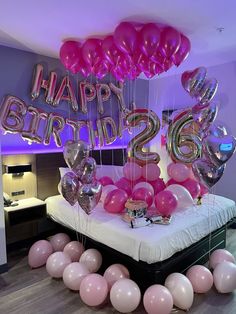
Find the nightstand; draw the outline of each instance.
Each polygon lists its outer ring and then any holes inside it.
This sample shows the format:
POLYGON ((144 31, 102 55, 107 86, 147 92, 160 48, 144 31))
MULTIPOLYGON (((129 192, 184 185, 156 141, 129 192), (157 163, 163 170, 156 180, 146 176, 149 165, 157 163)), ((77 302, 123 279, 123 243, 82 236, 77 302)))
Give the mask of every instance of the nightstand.
POLYGON ((38 234, 38 224, 40 220, 46 218, 46 203, 43 201, 36 198, 27 198, 29 199, 23 199, 13 203, 14 206, 4 207, 6 228, 6 234, 7 244, 10 244, 16 242, 34 237, 38 234), (18 203, 15 207, 14 205, 14 204, 18 203))

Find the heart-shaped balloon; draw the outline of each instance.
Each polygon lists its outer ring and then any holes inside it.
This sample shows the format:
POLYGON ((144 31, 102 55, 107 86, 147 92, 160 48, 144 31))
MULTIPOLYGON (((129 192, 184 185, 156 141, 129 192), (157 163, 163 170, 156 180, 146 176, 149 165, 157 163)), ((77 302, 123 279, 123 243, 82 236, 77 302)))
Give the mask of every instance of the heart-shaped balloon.
POLYGON ((83 184, 79 189, 77 195, 78 202, 82 209, 89 215, 98 203, 100 199, 102 191, 102 186, 98 181, 94 181, 94 182, 87 184, 83 184))
POLYGON ((219 167, 211 163, 210 161, 202 159, 197 159, 199 160, 195 160, 192 164, 192 169, 196 178, 205 186, 209 188, 213 187, 220 179, 222 176, 224 172, 225 166, 225 164, 219 167))
POLYGON ((214 124, 208 129, 207 134, 208 135, 212 135, 216 137, 225 137, 223 136, 228 135, 228 131, 226 127, 224 125, 220 124, 214 124))
POLYGON ((212 135, 208 135, 203 141, 203 150, 205 154, 206 157, 213 163, 218 166, 220 166, 228 161, 230 157, 234 154, 236 145, 236 140, 233 136, 229 135, 226 135, 222 137, 216 137, 212 135))
POLYGON ((207 104, 203 106, 204 105, 198 104, 192 107, 192 116, 194 121, 198 124, 199 124, 202 130, 203 131, 204 131, 209 128, 211 124, 212 124, 216 117, 218 112, 218 107, 216 103, 210 103, 212 104, 207 104))
POLYGON ((70 167, 76 174, 77 169, 81 162, 84 158, 89 156, 89 147, 87 143, 83 141, 79 140, 80 141, 67 141, 64 147, 64 151, 63 152, 64 158, 69 168, 70 167))
POLYGON ((207 72, 206 68, 204 67, 200 67, 198 68, 197 68, 192 71, 187 71, 182 74, 181 79, 182 85, 185 90, 193 97, 197 97, 199 94, 204 84, 207 72))
POLYGON ((197 98, 202 104, 210 102, 212 100, 216 93, 218 88, 218 81, 214 78, 210 78, 212 79, 207 79, 204 84, 200 92, 197 96, 197 98))
POLYGON ((61 189, 63 197, 73 206, 77 201, 77 194, 79 187, 79 182, 76 176, 73 172, 68 172, 62 177, 61 184, 61 189))
POLYGON ((83 159, 80 165, 79 170, 77 173, 81 182, 84 184, 87 184, 93 182, 95 178, 96 174, 96 162, 94 158, 90 157, 87 157, 83 159))

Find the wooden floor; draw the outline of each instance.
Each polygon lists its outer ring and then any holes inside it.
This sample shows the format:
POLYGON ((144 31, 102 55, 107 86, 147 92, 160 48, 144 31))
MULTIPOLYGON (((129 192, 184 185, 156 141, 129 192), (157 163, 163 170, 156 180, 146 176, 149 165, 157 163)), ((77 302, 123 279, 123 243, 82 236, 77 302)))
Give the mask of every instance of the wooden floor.
MULTIPOLYGON (((110 303, 100 308, 90 308, 84 305, 81 301, 78 293, 75 293, 66 288, 61 280, 51 279, 47 274, 45 267, 34 270, 30 270, 27 264, 27 249, 22 249, 9 255, 8 260, 10 268, 8 272, 0 275, 0 314, 18 313, 23 314, 50 314, 95 313, 118 313, 112 307, 110 303)), ((188 313, 215 314, 228 313, 226 314, 236 313, 236 291, 231 294, 218 294, 213 288, 208 294, 202 295, 195 295, 193 306, 188 313)), ((227 247, 236 257, 236 229, 229 229, 227 237, 227 247)), ((134 313, 146 313, 141 305, 134 313)), ((185 312, 176 310, 175 313, 183 313, 185 312)))

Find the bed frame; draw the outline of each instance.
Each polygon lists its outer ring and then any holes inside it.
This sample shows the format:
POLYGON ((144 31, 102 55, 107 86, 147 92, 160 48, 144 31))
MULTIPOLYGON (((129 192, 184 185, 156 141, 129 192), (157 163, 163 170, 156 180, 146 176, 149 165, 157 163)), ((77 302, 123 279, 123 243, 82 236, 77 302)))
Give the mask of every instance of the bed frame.
MULTIPOLYGON (((177 272, 184 272, 191 266, 195 264, 203 264, 207 262, 211 251, 220 248, 224 248, 226 245, 226 234, 227 224, 186 249, 173 255, 172 257, 164 261, 151 264, 141 261, 137 262, 130 257, 115 250, 109 247, 84 236, 80 235, 79 238, 83 237, 86 248, 96 248, 103 254, 103 264, 101 269, 101 273, 110 265, 114 263, 119 263, 123 264, 129 269, 132 279, 135 280, 143 292, 149 286, 155 283, 163 284, 166 278, 170 273, 177 272)), ((36 156, 37 174, 38 197, 44 199, 49 196, 58 194, 57 187, 59 180, 60 180, 58 168, 66 166, 61 152, 54 154, 41 154, 36 156)), ((101 151, 93 151, 92 155, 96 160, 99 165, 102 157, 102 164, 106 164, 123 165, 125 152, 121 149, 116 150, 101 151)), ((55 223, 56 231, 65 231, 70 234, 72 238, 79 237, 75 230, 70 230, 65 227, 55 223)))

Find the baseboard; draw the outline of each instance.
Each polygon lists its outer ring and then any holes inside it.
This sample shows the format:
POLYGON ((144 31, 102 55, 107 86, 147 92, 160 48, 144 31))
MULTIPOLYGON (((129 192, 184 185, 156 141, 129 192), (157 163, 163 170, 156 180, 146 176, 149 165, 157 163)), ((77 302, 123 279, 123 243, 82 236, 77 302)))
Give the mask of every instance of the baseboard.
POLYGON ((0 273, 3 273, 8 271, 8 267, 7 263, 0 265, 0 273))

